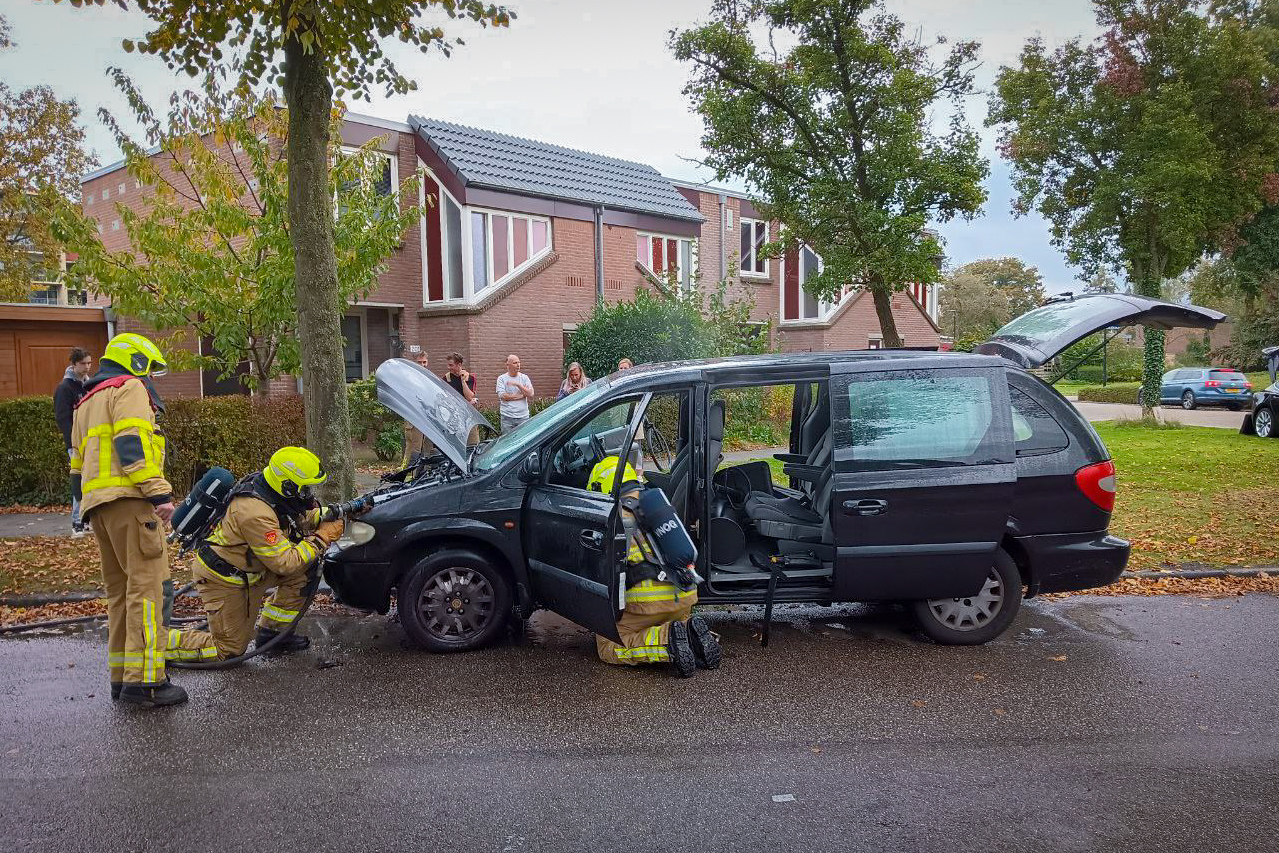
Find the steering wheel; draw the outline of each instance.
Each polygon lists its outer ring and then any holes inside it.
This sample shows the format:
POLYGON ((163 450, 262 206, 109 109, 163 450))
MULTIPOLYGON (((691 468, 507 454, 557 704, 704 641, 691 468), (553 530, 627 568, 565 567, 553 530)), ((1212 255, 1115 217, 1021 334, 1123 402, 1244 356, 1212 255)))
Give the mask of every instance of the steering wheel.
POLYGON ((558 476, 566 477, 581 466, 578 464, 581 458, 581 447, 574 441, 569 441, 555 453, 552 462, 553 470, 558 476))
POLYGON ((721 487, 732 508, 739 511, 743 510, 746 502, 752 490, 750 478, 741 467, 726 468, 726 482, 734 473, 743 478, 745 486, 743 490, 736 489, 724 482, 721 487), (733 499, 737 495, 737 500, 733 499))
POLYGON ((606 449, 602 440, 598 434, 590 434, 589 441, 594 463, 597 464, 605 459, 608 455, 606 449))

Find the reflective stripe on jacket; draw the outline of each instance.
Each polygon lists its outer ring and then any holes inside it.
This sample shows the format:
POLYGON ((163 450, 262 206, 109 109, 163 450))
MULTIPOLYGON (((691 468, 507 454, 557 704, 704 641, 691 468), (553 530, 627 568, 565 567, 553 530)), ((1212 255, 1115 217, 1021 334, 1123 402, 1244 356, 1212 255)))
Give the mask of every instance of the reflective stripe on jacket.
MULTIPOLYGON (((267 571, 283 576, 305 572, 327 547, 318 536, 309 535, 319 524, 320 509, 309 510, 301 520, 301 527, 305 537, 296 543, 281 529, 275 509, 258 496, 246 495, 233 498, 222 521, 207 542, 216 554, 236 568, 249 574, 251 584, 258 580, 255 576, 267 571)), ((213 571, 219 580, 238 585, 243 581, 213 571)))
POLYGON ((156 426, 149 394, 141 379, 129 377, 120 384, 102 388, 86 396, 75 410, 72 425, 70 462, 73 490, 81 495, 81 513, 88 513, 95 507, 124 497, 149 499, 152 503, 172 501, 172 487, 164 477, 165 439, 156 426))

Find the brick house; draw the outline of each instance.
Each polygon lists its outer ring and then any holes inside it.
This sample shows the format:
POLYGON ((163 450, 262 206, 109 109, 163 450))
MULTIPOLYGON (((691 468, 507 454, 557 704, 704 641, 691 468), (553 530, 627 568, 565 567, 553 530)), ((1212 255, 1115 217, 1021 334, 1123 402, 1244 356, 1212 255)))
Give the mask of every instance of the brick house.
MULTIPOLYGON (((752 320, 775 322, 778 346, 790 351, 875 348, 881 342, 871 298, 852 289, 835 303, 818 302, 803 291, 804 280, 820 267, 820 258, 806 248, 775 261, 755 257, 755 248, 777 235, 777 223, 763 221, 745 196, 720 188, 671 181, 647 165, 416 116, 404 123, 349 113, 342 128, 342 142, 353 147, 375 139, 386 160, 380 187, 398 194, 402 179, 422 169, 423 185, 414 197, 400 197, 401 208, 418 207, 422 212, 367 298, 351 305, 342 320, 348 380, 369 376, 382 361, 420 345, 441 372, 448 352, 459 351, 479 380, 477 390, 483 403, 495 403, 494 383, 509 352, 518 353, 540 396, 552 396, 559 385, 566 339, 600 299, 623 300, 673 273, 682 287, 725 279, 730 268, 740 270, 729 282, 732 296, 753 298, 752 320)), ((96 220, 108 249, 129 250, 116 206, 141 204, 148 192, 117 163, 87 175, 82 182, 84 211, 96 220)), ((936 288, 923 286, 894 296, 894 313, 907 347, 938 347, 936 288)), ((159 380, 162 393, 173 397, 235 392, 234 383, 219 383, 212 374, 174 373, 159 380)), ((271 394, 296 390, 296 379, 284 376, 272 383, 271 394)), ((117 318, 108 331, 142 329, 126 318, 117 318)))

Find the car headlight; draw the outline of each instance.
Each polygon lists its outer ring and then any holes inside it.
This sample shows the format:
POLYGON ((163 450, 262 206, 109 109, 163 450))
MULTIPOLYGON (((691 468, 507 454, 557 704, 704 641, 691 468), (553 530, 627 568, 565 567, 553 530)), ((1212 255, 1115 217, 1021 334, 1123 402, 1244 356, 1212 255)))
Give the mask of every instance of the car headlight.
POLYGON ((376 530, 372 525, 358 521, 351 521, 346 524, 343 534, 335 543, 339 551, 354 546, 366 544, 374 538, 376 530))

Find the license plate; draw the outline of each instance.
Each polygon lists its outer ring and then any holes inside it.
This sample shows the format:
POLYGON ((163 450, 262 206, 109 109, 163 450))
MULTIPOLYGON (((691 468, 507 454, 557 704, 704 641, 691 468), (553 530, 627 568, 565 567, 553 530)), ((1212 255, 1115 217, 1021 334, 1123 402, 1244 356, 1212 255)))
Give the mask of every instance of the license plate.
POLYGON ((1228 388, 1224 389, 1227 393, 1239 393, 1241 389, 1235 388, 1228 388))

